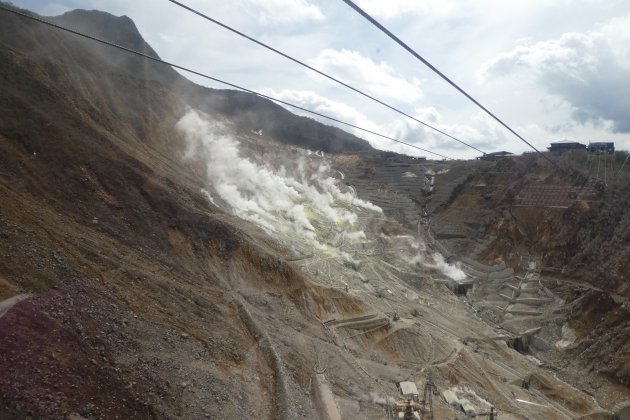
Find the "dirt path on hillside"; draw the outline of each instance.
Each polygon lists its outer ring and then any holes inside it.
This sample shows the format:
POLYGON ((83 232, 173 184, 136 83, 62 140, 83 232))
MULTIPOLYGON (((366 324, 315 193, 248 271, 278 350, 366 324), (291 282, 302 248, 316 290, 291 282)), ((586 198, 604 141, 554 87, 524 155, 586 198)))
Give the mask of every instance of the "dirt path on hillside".
POLYGON ((0 303, 0 318, 2 318, 14 305, 23 300, 30 298, 33 295, 29 294, 20 294, 15 296, 14 296, 1 302, 0 303))

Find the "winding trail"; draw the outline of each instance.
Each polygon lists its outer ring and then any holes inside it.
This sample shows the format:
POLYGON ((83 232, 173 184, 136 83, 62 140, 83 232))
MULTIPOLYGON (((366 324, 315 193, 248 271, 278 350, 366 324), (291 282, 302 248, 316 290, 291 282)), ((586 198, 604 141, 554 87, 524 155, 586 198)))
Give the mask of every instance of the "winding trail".
POLYGON ((20 294, 12 297, 1 302, 0 303, 0 318, 1 318, 16 304, 21 301, 29 298, 33 296, 32 294, 20 294))

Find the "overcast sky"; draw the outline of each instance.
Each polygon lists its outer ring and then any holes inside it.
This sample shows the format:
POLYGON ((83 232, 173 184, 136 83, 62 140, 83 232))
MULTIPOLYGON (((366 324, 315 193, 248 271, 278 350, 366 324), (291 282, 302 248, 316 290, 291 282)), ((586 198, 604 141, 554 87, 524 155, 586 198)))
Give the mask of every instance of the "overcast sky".
MULTIPOLYGON (((630 3, 626 0, 534 0, 524 1, 476 0, 357 0, 358 4, 537 147, 544 150, 551 141, 615 141, 618 149, 630 150, 630 3)), ((181 0, 200 11, 383 100, 487 152, 503 150, 519 153, 529 148, 495 122, 340 0, 181 0)), ((428 129, 243 39, 165 0, 61 0, 48 2, 40 0, 13 0, 13 4, 47 15, 56 15, 75 8, 96 9, 133 18, 143 36, 162 58, 248 88, 262 92, 452 157, 467 158, 480 154, 428 129)), ((427 155, 422 152, 384 140, 356 133, 378 147, 415 155, 427 155)))

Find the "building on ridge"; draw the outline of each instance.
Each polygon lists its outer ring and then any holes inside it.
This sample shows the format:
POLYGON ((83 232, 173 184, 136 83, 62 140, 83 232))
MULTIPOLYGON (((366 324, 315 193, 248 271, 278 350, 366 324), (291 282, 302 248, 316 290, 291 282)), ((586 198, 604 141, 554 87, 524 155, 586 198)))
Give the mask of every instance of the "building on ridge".
POLYGON ((501 151, 497 152, 487 153, 480 157, 477 157, 477 159, 482 160, 493 161, 500 160, 500 159, 514 156, 514 154, 510 152, 504 151, 501 151))
POLYGON ((615 150, 614 146, 614 142, 589 142, 589 144, 587 148, 588 151, 592 153, 602 153, 613 154, 615 150))
POLYGON ((577 142, 569 141, 565 141, 555 142, 551 143, 549 148, 547 149, 551 152, 557 152, 561 153, 570 150, 585 150, 587 145, 577 142))

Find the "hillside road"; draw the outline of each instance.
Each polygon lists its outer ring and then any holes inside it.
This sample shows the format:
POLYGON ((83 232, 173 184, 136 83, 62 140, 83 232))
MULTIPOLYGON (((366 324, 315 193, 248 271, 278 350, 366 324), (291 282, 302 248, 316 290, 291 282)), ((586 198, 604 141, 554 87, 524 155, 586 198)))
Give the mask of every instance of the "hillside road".
POLYGON ((15 304, 32 296, 31 294, 20 294, 12 297, 1 302, 0 303, 0 318, 2 318, 15 304))

